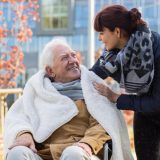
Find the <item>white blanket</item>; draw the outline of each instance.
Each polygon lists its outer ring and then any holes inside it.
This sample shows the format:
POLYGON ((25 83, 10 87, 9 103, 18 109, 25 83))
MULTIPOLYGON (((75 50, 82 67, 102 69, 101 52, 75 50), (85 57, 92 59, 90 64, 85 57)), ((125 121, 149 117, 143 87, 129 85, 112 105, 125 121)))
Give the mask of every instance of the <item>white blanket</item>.
MULTIPOLYGON (((18 132, 24 130, 28 130, 32 133, 35 140, 40 143, 44 141, 58 128, 69 121, 78 114, 78 110, 76 106, 73 101, 69 98, 60 94, 53 86, 48 78, 44 78, 44 71, 40 71, 32 76, 27 83, 24 89, 23 96, 16 101, 8 112, 5 119, 5 131, 4 138, 5 150, 7 154, 8 148, 13 142, 18 132)), ((130 149, 128 134, 125 122, 122 115, 121 111, 117 110, 116 106, 112 103, 105 97, 100 95, 95 89, 92 82, 97 82, 105 84, 103 80, 83 66, 81 66, 81 81, 82 89, 87 108, 89 112, 104 128, 108 132, 112 139, 113 151, 112 160, 132 160, 133 158, 131 154, 130 149)))

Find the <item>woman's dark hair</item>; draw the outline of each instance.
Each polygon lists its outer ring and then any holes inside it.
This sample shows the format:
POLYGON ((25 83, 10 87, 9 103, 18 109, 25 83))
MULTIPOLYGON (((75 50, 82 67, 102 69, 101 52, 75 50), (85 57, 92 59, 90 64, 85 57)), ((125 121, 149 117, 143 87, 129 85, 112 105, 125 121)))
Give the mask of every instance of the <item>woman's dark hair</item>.
POLYGON ((147 26, 146 22, 145 21, 141 19, 141 14, 137 8, 132 8, 134 9, 129 10, 123 6, 119 5, 112 5, 106 7, 99 12, 97 14, 95 18, 94 25, 95 30, 98 32, 102 32, 104 29, 104 27, 108 28, 109 30, 114 31, 115 27, 119 27, 124 33, 126 36, 130 36, 131 33, 140 25, 147 26))

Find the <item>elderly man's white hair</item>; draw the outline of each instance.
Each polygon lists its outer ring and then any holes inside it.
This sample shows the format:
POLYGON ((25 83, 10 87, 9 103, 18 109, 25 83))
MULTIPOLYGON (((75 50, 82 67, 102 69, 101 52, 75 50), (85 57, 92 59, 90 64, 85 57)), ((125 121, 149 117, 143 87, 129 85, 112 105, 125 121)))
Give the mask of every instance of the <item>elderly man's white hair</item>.
POLYGON ((57 46, 65 46, 69 48, 71 48, 67 42, 61 39, 53 39, 53 40, 47 43, 44 48, 40 57, 40 66, 43 70, 44 68, 45 70, 46 66, 51 66, 53 65, 53 61, 54 57, 55 49, 57 46))

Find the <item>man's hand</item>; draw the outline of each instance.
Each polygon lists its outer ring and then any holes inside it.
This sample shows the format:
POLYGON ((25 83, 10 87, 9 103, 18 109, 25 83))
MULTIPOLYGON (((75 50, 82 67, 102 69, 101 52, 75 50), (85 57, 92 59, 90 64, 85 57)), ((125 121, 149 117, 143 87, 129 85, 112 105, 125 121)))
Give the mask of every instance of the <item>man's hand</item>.
POLYGON ((92 156, 92 151, 90 147, 90 146, 85 143, 77 142, 79 143, 75 143, 74 145, 82 148, 87 154, 87 155, 92 156))
POLYGON ((94 86, 97 91, 102 95, 106 97, 112 102, 114 103, 118 101, 117 100, 120 95, 115 93, 107 87, 105 85, 98 83, 93 83, 94 86))
POLYGON ((37 151, 35 147, 35 144, 31 134, 29 133, 25 133, 17 137, 15 141, 9 148, 10 149, 11 149, 17 146, 25 146, 29 148, 34 152, 36 153, 37 151))

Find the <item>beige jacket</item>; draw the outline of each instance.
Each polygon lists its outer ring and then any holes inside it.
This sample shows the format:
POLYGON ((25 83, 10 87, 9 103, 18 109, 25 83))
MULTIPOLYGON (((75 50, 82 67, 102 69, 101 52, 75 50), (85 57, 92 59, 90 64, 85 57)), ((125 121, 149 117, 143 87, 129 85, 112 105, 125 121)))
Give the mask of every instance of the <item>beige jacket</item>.
POLYGON ((103 153, 99 151, 103 148, 104 143, 110 138, 110 137, 102 127, 89 113, 83 100, 79 100, 75 102, 75 103, 80 113, 76 116, 70 121, 62 126, 53 133, 46 141, 41 144, 37 144, 36 146, 38 150, 38 154, 45 160, 49 160, 53 159, 55 160, 59 160, 60 157, 64 149, 68 146, 72 145, 73 143, 80 142, 87 143, 91 148, 93 152, 93 154, 97 155, 101 157, 100 153, 103 153))

